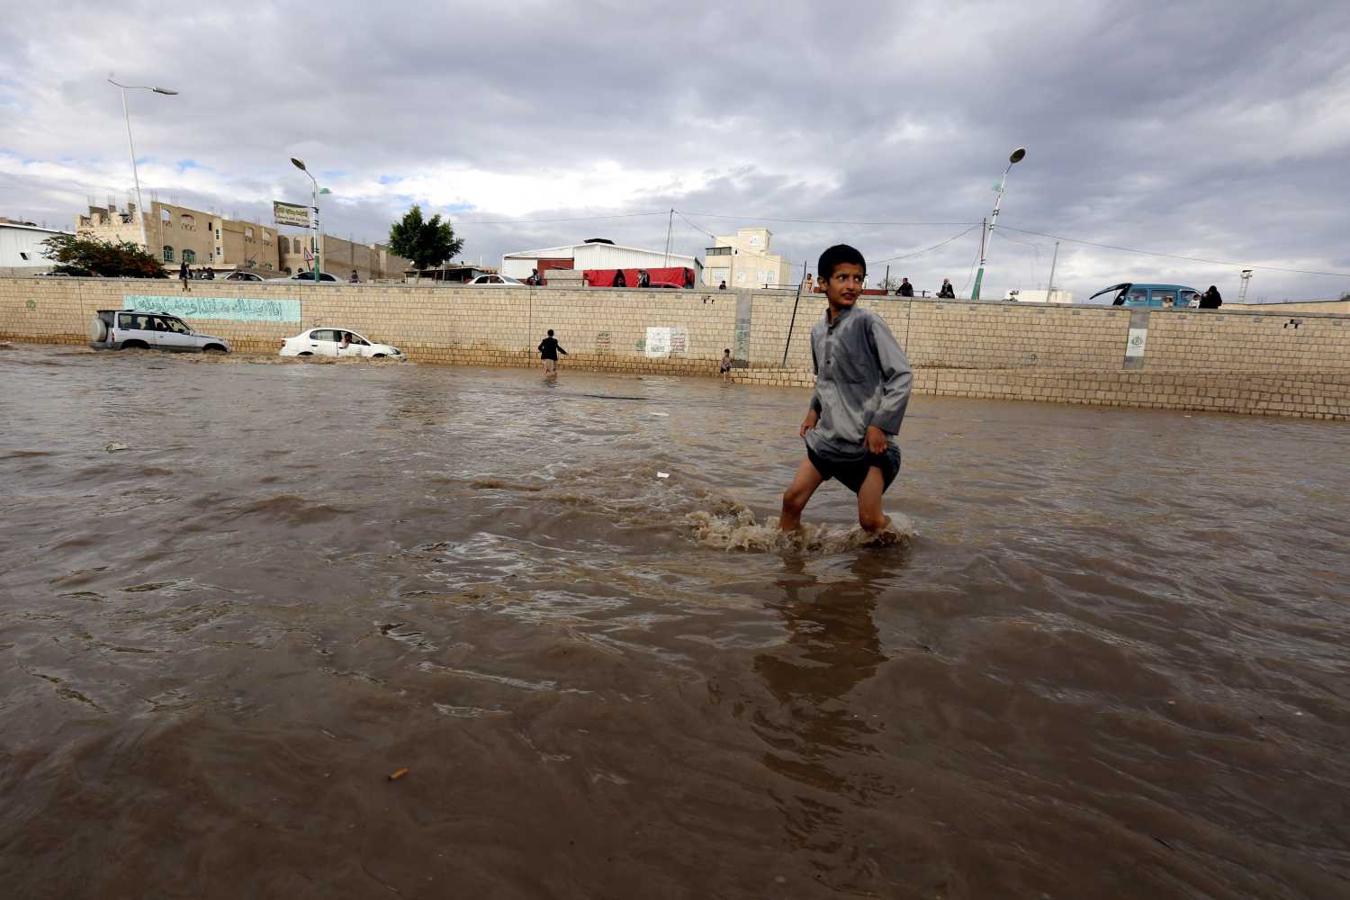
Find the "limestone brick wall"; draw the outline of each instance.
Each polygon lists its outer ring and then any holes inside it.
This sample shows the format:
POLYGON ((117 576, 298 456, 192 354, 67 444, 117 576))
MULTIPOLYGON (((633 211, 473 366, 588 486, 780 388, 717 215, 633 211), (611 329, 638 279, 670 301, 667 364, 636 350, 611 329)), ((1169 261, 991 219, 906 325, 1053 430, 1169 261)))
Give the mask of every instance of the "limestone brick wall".
MULTIPOLYGON (((916 369, 912 388, 916 394, 972 398, 1049 402, 1089 405, 1206 411, 1350 421, 1350 372, 1289 372, 1281 374, 1254 374, 1223 372, 1180 372, 1072 370, 916 369)), ((807 392, 815 382, 810 370, 764 370, 744 370, 733 375, 737 382, 802 388, 804 406, 807 392)))
MULTIPOLYGON (((861 305, 878 313, 887 323, 915 367, 954 368, 1000 368, 1043 367, 1064 368, 1119 367, 1123 359, 1130 318, 1129 310, 1097 307, 1035 306, 995 302, 939 301, 932 299, 886 299, 867 297, 861 305)), ((812 326, 823 316, 826 304, 822 294, 802 294, 794 325, 791 314, 796 295, 789 292, 754 292, 751 342, 751 366, 781 366, 789 325, 793 326, 787 361, 788 368, 811 367, 809 336, 812 326)))
MULTIPOLYGON (((1346 418, 1350 375, 1350 316, 1224 311, 1152 310, 869 298, 865 303, 885 319, 916 367, 916 391, 952 395, 1346 418), (1132 331, 1147 327, 1143 353, 1126 366, 1126 347, 1132 331)), ((750 367, 736 370, 736 379, 753 383, 810 385, 809 330, 825 309, 822 295, 803 295, 792 325, 793 292, 626 290, 573 287, 509 288, 420 285, 316 285, 193 281, 191 297, 294 302, 299 322, 189 318, 194 328, 224 337, 240 352, 276 353, 284 338, 313 326, 345 327, 402 348, 415 362, 517 366, 535 364, 537 344, 550 327, 569 354, 566 365, 593 370, 712 375, 725 347, 750 367), (787 368, 780 366, 790 326, 787 368)), ((21 277, 0 279, 0 339, 84 343, 95 310, 122 307, 129 296, 185 297, 178 281, 21 277)))
POLYGON ((1350 370, 1350 316, 1220 311, 1153 311, 1148 315, 1146 368, 1280 373, 1293 369, 1326 371, 1350 370))
MULTIPOLYGON (((193 281, 191 297, 300 300, 301 321, 285 323, 191 319, 193 328, 226 338, 238 352, 277 352, 284 338, 307 328, 324 325, 350 328, 374 340, 395 344, 414 360, 435 363, 489 365, 529 365, 538 357, 536 347, 550 327, 568 353, 568 364, 597 370, 713 374, 724 348, 731 347, 735 329, 735 298, 694 291, 467 287, 400 285, 309 285, 193 281), (668 351, 649 356, 646 345, 649 327, 671 331, 668 351)), ((96 310, 122 308, 126 296, 185 296, 178 281, 160 280, 0 278, 0 338, 70 343, 86 343, 89 324, 96 310)))

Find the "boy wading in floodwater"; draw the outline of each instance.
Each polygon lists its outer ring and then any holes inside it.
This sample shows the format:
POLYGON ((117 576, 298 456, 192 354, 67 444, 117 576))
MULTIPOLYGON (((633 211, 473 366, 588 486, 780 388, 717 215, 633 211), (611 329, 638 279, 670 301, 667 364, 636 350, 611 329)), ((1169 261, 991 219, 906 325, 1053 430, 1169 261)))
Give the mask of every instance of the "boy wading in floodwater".
POLYGON ((900 450, 893 441, 900 428, 910 395, 912 375, 907 358, 882 319, 869 310, 855 308, 866 278, 866 263, 859 251, 849 245, 836 245, 823 252, 818 262, 818 284, 827 296, 828 307, 823 319, 812 328, 811 345, 817 382, 808 413, 800 428, 807 452, 783 498, 780 528, 785 532, 799 528, 801 513, 820 484, 834 477, 857 494, 859 525, 868 532, 879 532, 891 524, 882 506, 883 495, 900 470, 900 450))

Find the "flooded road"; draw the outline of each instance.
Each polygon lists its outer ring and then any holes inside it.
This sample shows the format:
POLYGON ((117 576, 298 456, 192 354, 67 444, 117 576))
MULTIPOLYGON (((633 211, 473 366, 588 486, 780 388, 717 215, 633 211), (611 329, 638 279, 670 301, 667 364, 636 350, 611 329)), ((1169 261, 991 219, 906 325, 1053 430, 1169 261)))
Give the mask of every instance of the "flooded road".
POLYGON ((807 394, 701 380, 478 370, 391 364, 310 364, 16 346, 0 351, 0 613, 0 882, 7 897, 1057 897, 1323 898, 1350 895, 1350 612, 1349 427, 1339 424, 915 397, 902 436, 904 467, 886 502, 911 538, 876 547, 858 539, 852 494, 827 483, 806 512, 813 529, 800 546, 781 545, 766 526, 802 452, 797 433, 807 394))

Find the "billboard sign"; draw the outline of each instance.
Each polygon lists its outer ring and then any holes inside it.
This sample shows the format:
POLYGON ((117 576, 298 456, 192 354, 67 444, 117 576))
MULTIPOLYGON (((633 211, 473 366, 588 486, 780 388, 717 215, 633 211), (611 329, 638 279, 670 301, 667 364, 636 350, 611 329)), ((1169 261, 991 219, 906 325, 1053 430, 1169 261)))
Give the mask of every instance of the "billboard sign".
POLYGON ((276 224, 306 227, 310 227, 310 208, 306 206, 278 201, 274 201, 274 220, 276 224))

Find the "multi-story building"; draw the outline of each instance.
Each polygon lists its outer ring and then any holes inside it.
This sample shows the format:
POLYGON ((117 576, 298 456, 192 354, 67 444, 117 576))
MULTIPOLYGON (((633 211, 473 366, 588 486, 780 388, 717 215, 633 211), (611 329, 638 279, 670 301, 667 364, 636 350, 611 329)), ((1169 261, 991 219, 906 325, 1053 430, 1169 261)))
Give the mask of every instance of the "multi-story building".
MULTIPOLYGON (((144 216, 145 236, 151 249, 167 267, 173 268, 185 261, 193 267, 210 267, 217 271, 254 269, 261 274, 277 271, 276 227, 227 219, 212 213, 155 201, 144 216)), ((111 242, 122 240, 141 246, 141 233, 134 203, 129 203, 125 211, 110 207, 90 206, 87 214, 79 216, 76 225, 77 234, 111 242)))
POLYGON ((772 234, 767 228, 742 228, 734 235, 714 236, 714 246, 706 248, 703 272, 703 284, 716 287, 724 281, 729 288, 757 288, 787 286, 792 277, 790 264, 779 255, 769 252, 772 234))
MULTIPOLYGON (((145 236, 152 250, 170 270, 185 261, 194 268, 211 267, 218 274, 240 269, 254 271, 264 277, 284 275, 311 268, 303 253, 309 235, 289 237, 278 233, 276 226, 225 218, 213 213, 154 201, 145 215, 145 236)), ((354 269, 362 282, 378 279, 400 279, 411 264, 379 244, 363 245, 326 235, 323 239, 324 265, 329 272, 344 279, 354 269)), ((135 204, 130 202, 124 211, 115 208, 90 206, 87 214, 77 217, 77 234, 111 242, 124 240, 141 247, 141 231, 136 219, 135 204)))

